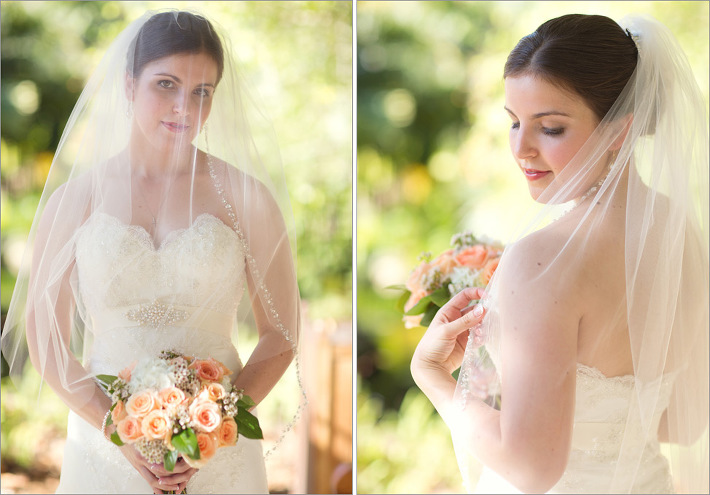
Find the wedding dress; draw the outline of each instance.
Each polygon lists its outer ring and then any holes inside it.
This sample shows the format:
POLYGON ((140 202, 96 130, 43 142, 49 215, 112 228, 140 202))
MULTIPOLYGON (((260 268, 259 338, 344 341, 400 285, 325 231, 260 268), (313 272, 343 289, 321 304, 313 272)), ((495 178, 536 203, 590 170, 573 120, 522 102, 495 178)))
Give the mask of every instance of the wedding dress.
MULTIPOLYGON (((115 217, 101 213, 93 216, 77 234, 76 259, 79 289, 82 299, 80 308, 93 323, 95 332, 91 355, 85 357, 85 366, 91 373, 115 375, 136 360, 157 355, 161 350, 170 349, 189 355, 219 359, 236 375, 243 365, 230 338, 237 304, 244 290, 245 276, 245 258, 236 233, 217 218, 209 214, 199 215, 190 227, 172 232, 156 247, 147 231, 140 227, 124 224, 115 217), (203 314, 199 321, 191 322, 189 316, 168 326, 151 327, 151 322, 134 317, 135 311, 149 307, 190 313, 191 309, 200 309, 203 314), (225 288, 217 301, 214 296, 214 286, 225 288), (209 304, 210 317, 204 318, 204 304, 209 304), (170 300, 170 306, 161 306, 161 299, 170 300)), ((152 493, 152 489, 117 448, 74 412, 70 412, 64 457, 58 493, 152 493)), ((187 493, 268 493, 261 442, 240 437, 235 447, 221 447, 212 459, 190 479, 187 485, 187 493)))
MULTIPOLYGON (((618 462, 625 462, 619 456, 626 433, 643 453, 639 464, 632 458, 625 469, 620 469, 629 479, 621 483, 629 483, 633 493, 674 493, 668 461, 661 453, 657 437, 644 439, 631 433, 641 429, 631 427, 626 422, 633 399, 636 378, 631 375, 607 377, 594 367, 578 364, 576 376, 576 398, 572 443, 567 466, 562 477, 548 493, 605 493, 612 484, 618 462)), ((522 493, 492 470, 485 466, 476 486, 475 493, 522 493)), ((653 418, 656 432, 662 414, 669 404, 672 385, 677 373, 663 375, 658 405, 653 418)))

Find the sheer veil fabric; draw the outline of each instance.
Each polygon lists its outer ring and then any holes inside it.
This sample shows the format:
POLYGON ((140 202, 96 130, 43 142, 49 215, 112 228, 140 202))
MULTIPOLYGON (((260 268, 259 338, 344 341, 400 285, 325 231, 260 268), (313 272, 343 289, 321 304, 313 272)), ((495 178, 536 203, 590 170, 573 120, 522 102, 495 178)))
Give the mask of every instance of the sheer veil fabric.
MULTIPOLYGON (((129 25, 113 42, 83 90, 62 135, 35 218, 2 337, 2 352, 10 366, 11 375, 19 376, 28 355, 44 379, 79 415, 101 393, 93 379, 97 368, 90 363, 107 317, 117 313, 123 319, 153 310, 156 315, 152 322, 158 332, 178 326, 225 334, 229 345, 234 344, 241 355, 232 362, 234 374, 248 364, 257 373, 278 377, 285 371, 289 356, 296 355, 286 372, 294 379, 282 379, 262 403, 277 399, 286 419, 276 432, 273 425, 262 423, 266 435, 280 439, 300 415, 307 401, 299 376, 298 348, 300 300, 296 281, 294 225, 275 135, 235 58, 225 33, 211 20, 223 48, 223 67, 203 63, 194 51, 179 53, 174 66, 157 65, 133 75, 140 54, 135 50, 137 36, 156 12, 148 12, 129 25), (188 266, 176 266, 169 255, 159 261, 179 274, 198 269, 196 259, 216 275, 210 284, 174 287, 170 278, 152 280, 149 292, 143 279, 128 287, 121 274, 149 264, 179 241, 181 253, 194 253, 188 266), (124 230, 116 237, 107 237, 105 252, 120 251, 112 260, 113 266, 92 266, 104 277, 92 294, 81 290, 85 280, 98 272, 89 273, 77 264, 77 250, 88 230, 117 226, 124 230), (217 258, 204 255, 207 234, 228 236, 231 248, 217 258), (258 340, 254 353, 244 349, 243 334, 251 328, 258 340), (228 271, 235 264, 243 267, 243 276, 228 271), (132 242, 140 242, 146 249, 125 249, 132 242), (202 235, 202 224, 217 224, 202 235), (287 405, 282 398, 293 397, 287 405)), ((193 21, 174 10, 165 11, 182 30, 193 21)), ((152 40, 154 46, 175 40, 152 40)), ((125 355, 126 365, 134 359, 125 355)))
MULTIPOLYGON (((500 281, 511 268, 505 264, 511 253, 524 247, 528 236, 554 236, 552 261, 538 271, 537 282, 564 285, 574 279, 585 258, 604 252, 606 260, 619 259, 623 268, 610 275, 604 291, 616 291, 616 304, 607 304, 607 323, 596 328, 588 344, 590 349, 602 349, 615 332, 627 332, 633 363, 633 374, 613 379, 630 388, 628 406, 610 441, 615 445, 612 457, 607 460, 604 483, 597 488, 606 493, 638 492, 647 469, 645 449, 658 438, 659 427, 671 441, 667 450, 675 489, 680 493, 708 493, 708 138, 705 104, 684 53, 669 30, 649 16, 629 16, 619 24, 632 35, 638 49, 638 64, 625 89, 587 142, 537 200, 545 205, 514 242, 508 245, 483 302, 488 311, 484 323, 484 353, 474 345, 472 331, 455 392, 461 416, 449 425, 465 483, 473 490, 477 462, 467 447, 467 434, 476 426, 467 424, 466 407, 474 398, 486 367, 495 367, 495 379, 487 384, 490 404, 494 393, 500 390, 501 412, 505 412, 505 314, 499 311, 500 281), (609 232, 622 233, 609 239, 609 232)), ((577 407, 580 399, 578 367, 577 407)), ((581 412, 575 409, 575 424, 581 412)))

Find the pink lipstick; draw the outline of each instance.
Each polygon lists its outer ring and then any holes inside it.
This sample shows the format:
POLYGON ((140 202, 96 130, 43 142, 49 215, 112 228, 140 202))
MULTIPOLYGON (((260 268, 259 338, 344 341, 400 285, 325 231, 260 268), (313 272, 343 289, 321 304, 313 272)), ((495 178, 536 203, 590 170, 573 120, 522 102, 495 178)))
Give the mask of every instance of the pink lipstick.
POLYGON ((188 129, 191 126, 179 124, 173 122, 169 122, 161 121, 161 122, 166 128, 172 132, 179 133, 183 132, 188 129))
POLYGON ((552 172, 548 171, 541 171, 533 169, 530 169, 524 168, 523 171, 527 179, 531 181, 534 181, 546 176, 548 174, 552 172))

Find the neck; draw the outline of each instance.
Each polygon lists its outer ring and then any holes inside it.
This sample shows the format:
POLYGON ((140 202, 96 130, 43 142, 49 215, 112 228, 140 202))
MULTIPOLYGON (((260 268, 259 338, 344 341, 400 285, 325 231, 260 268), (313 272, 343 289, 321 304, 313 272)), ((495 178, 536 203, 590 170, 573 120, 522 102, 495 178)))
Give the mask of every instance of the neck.
POLYGON ((131 165, 132 172, 140 177, 151 178, 182 173, 191 169, 197 155, 197 149, 190 143, 185 146, 171 148, 167 150, 158 148, 144 138, 134 127, 126 152, 128 161, 131 165))

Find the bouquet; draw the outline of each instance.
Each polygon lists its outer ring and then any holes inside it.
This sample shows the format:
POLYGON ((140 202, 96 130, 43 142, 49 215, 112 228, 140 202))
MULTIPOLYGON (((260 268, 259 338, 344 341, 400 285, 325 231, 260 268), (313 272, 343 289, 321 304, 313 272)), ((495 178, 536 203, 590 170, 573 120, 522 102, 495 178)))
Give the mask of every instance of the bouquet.
POLYGON ((97 375, 97 381, 112 399, 113 403, 106 420, 106 425, 115 424, 117 429, 110 438, 117 445, 132 444, 149 463, 163 463, 166 470, 173 471, 180 453, 191 467, 198 469, 206 463, 220 447, 235 445, 240 434, 247 438, 262 439, 263 435, 257 418, 247 410, 256 404, 240 390, 234 389, 228 377, 232 372, 214 358, 199 359, 167 350, 161 352, 157 358, 145 359, 124 369, 117 376, 97 375))
POLYGON ((419 265, 414 269, 405 285, 394 287, 405 290, 399 302, 399 308, 404 314, 405 327, 410 328, 429 325, 439 309, 455 295, 462 290, 469 287, 486 287, 497 267, 503 251, 502 244, 481 237, 477 238, 470 231, 453 235, 451 242, 451 248, 432 259, 431 253, 422 253, 419 265))

